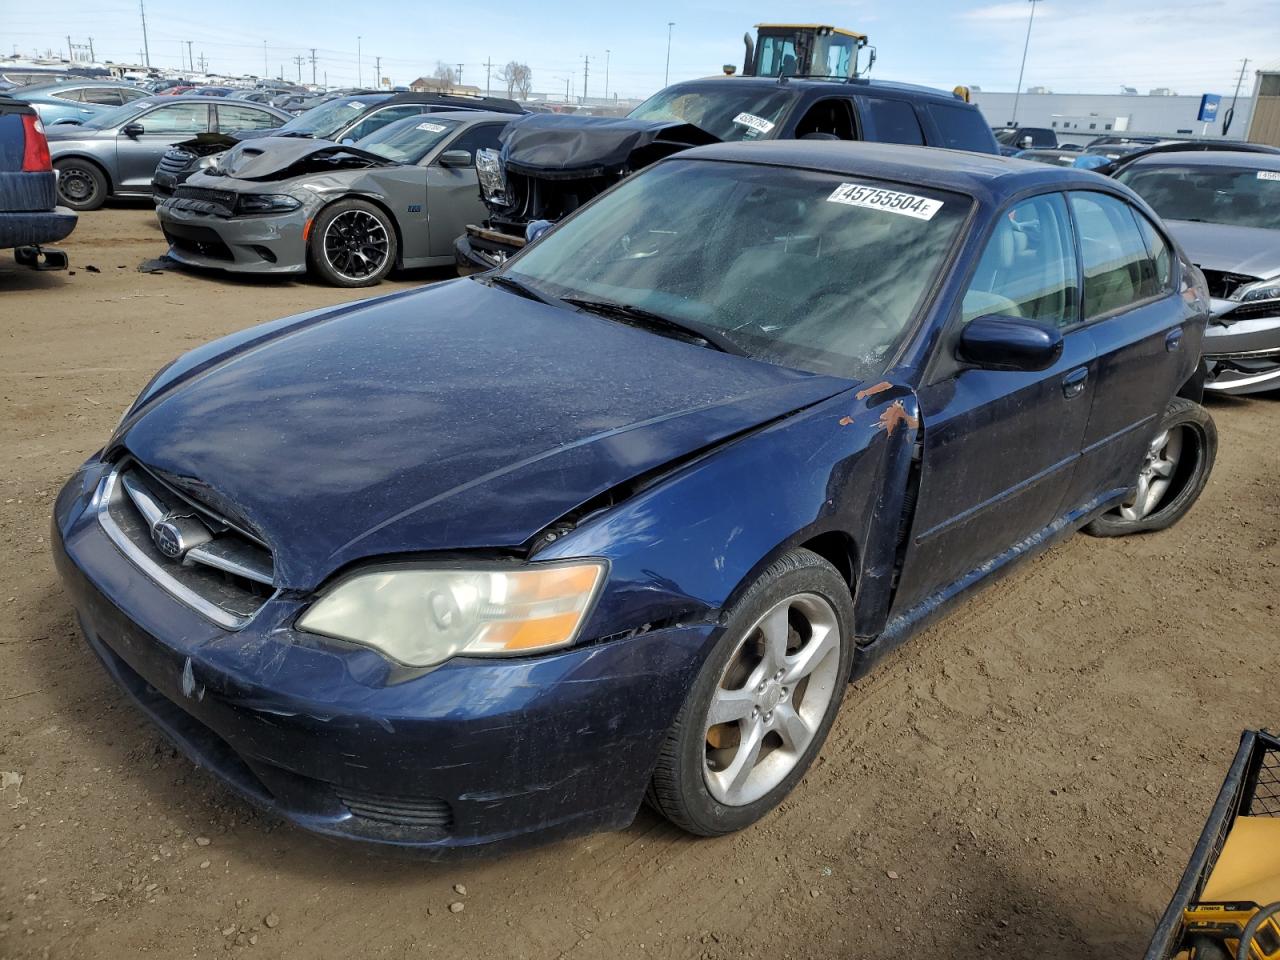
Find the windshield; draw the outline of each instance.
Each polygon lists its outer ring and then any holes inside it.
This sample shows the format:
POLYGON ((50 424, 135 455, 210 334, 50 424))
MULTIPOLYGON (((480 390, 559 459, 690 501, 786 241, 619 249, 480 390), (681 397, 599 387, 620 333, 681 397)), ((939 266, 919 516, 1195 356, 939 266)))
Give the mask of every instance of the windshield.
POLYGON ((460 123, 455 120, 413 117, 384 126, 356 143, 357 147, 396 162, 410 164, 419 162, 426 154, 454 131, 460 123))
POLYGON ((767 86, 727 80, 710 88, 679 86, 666 88, 637 107, 629 114, 630 118, 655 121, 681 121, 693 124, 723 141, 769 139, 776 134, 776 127, 793 98, 786 90, 772 84, 767 86))
POLYGON ((1271 229, 1280 229, 1280 170, 1260 170, 1248 167, 1200 166, 1143 166, 1123 170, 1116 178, 1144 198, 1162 218, 1271 229))
POLYGON ((162 101, 158 101, 144 98, 129 103, 100 113, 83 121, 81 126, 96 129, 108 129, 126 123, 138 114, 162 101))
POLYGON ((279 133, 316 137, 322 139, 329 139, 345 126, 374 104, 389 98, 390 94, 382 95, 375 94, 368 96, 359 96, 329 101, 287 122, 280 128, 279 133))
POLYGON ((748 355, 793 368, 864 379, 881 371, 947 254, 969 207, 967 198, 910 185, 890 184, 804 170, 708 161, 671 160, 640 173, 584 209, 514 259, 503 273, 551 296, 606 301, 710 330, 748 355))

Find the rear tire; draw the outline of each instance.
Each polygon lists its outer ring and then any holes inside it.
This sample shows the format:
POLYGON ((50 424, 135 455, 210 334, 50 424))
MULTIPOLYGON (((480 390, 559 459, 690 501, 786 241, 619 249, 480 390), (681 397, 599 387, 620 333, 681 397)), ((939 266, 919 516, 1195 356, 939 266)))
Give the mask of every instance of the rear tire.
POLYGON ((53 165, 58 174, 57 183, 57 192, 59 203, 77 211, 90 211, 99 209, 103 206, 110 192, 106 177, 94 163, 81 159, 72 158, 57 161, 53 165))
POLYGON ((308 262, 315 273, 332 285, 351 288, 375 285, 381 281, 396 264, 398 244, 394 226, 389 216, 374 204, 358 199, 345 199, 327 206, 313 221, 307 245, 308 262))
POLYGON ((688 833, 715 837, 745 828, 777 806, 800 781, 825 741, 848 684, 853 653, 853 609, 849 586, 832 564, 803 548, 787 554, 770 566, 726 614, 720 639, 703 666, 660 751, 646 799, 653 808, 688 833))
POLYGON ((1100 537, 1120 536, 1165 529, 1178 521, 1187 513, 1203 491, 1216 459, 1217 437, 1216 425, 1207 410, 1191 400, 1179 397, 1171 401, 1159 425, 1138 478, 1133 499, 1096 518, 1083 528, 1085 533, 1100 537))

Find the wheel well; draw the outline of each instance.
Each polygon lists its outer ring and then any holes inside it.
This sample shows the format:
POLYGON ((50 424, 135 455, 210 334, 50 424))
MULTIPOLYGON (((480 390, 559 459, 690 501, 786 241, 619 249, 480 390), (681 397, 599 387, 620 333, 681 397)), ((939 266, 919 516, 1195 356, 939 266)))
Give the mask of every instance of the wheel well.
POLYGON ((57 163, 68 160, 77 160, 82 161, 96 168, 102 175, 107 185, 108 194, 114 193, 114 182, 109 172, 104 165, 95 158, 87 155, 77 154, 70 154, 58 157, 53 163, 56 170, 57 163))
POLYGON ((835 567, 849 586, 852 595, 854 590, 856 549, 852 537, 841 531, 830 531, 814 537, 798 546, 819 555, 835 567))
POLYGON ((359 200, 370 204, 376 207, 384 213, 390 221, 397 240, 397 254, 395 266, 400 266, 403 260, 404 244, 400 225, 396 217, 386 203, 377 198, 362 194, 347 194, 330 201, 316 213, 316 219, 333 204, 346 200, 359 200))

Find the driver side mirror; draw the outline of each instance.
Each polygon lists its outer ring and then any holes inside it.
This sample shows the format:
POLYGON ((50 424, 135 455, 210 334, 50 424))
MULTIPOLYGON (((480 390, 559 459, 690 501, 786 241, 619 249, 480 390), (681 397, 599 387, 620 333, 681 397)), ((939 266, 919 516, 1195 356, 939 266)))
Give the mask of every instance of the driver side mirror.
POLYGON ((985 369, 1025 371, 1040 371, 1052 366, 1063 353, 1063 340, 1061 332, 1057 328, 1022 318, 994 315, 977 317, 965 326, 961 334, 959 348, 960 358, 985 369))
POLYGON ((454 168, 463 168, 473 166, 474 162, 472 154, 466 150, 447 150, 441 154, 438 161, 440 166, 454 168))
POLYGON ((145 131, 142 124, 136 121, 125 125, 120 132, 131 138, 136 138, 142 135, 145 131))

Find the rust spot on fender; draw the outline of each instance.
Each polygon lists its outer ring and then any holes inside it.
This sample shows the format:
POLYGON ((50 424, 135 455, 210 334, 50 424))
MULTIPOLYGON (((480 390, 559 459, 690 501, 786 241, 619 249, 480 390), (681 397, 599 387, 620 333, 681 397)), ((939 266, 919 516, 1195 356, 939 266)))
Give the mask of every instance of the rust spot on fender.
POLYGON ((882 382, 858 391, 855 395, 856 400, 862 400, 886 391, 892 389, 892 384, 887 381, 882 382))
POLYGON ((918 418, 910 415, 906 412, 902 400, 897 400, 884 409, 879 418, 879 427, 884 430, 888 436, 892 436, 899 424, 904 424, 910 429, 916 429, 919 424, 918 418))

